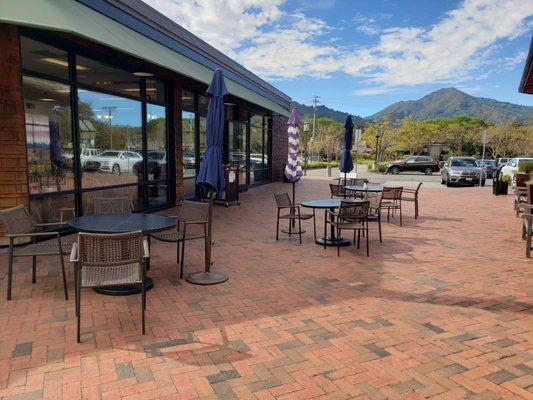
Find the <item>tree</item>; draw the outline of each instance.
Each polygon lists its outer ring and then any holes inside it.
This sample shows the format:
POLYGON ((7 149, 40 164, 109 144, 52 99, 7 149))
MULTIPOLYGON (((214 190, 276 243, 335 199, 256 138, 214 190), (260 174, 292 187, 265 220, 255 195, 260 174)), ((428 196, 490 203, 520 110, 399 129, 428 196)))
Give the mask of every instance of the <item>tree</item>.
POLYGON ((331 160, 336 157, 341 147, 343 138, 343 125, 328 118, 321 118, 316 120, 315 135, 315 139, 311 144, 311 146, 314 150, 325 154, 327 163, 331 160))
POLYGON ((375 154, 376 152, 376 135, 379 131, 378 160, 383 160, 394 151, 399 148, 398 137, 398 130, 390 122, 388 118, 384 118, 382 121, 370 124, 367 127, 363 132, 362 139, 365 143, 375 154))

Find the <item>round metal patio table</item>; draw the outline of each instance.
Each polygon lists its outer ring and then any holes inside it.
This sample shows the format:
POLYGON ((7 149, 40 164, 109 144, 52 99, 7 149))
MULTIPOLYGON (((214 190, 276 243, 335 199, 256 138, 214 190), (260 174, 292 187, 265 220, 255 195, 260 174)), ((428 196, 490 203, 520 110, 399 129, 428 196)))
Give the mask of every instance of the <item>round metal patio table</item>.
MULTIPOLYGON (((79 217, 75 217, 68 221, 68 225, 75 230, 79 232, 100 233, 122 233, 134 231, 140 231, 144 234, 148 234, 173 228, 177 225, 177 218, 159 215, 136 213, 127 213, 123 214, 111 214, 91 215, 79 217)), ((102 294, 117 296, 135 294, 141 293, 141 289, 134 285, 120 285, 106 288, 94 288, 95 292, 102 294)), ((146 290, 152 289, 154 285, 153 281, 150 277, 146 277, 146 290)), ((147 267, 149 270, 149 263, 147 267)))
MULTIPOLYGON (((355 203, 365 201, 361 199, 344 199, 336 198, 334 199, 319 199, 303 201, 300 203, 302 207, 317 209, 329 210, 333 212, 340 207, 341 201, 351 202, 355 203)), ((349 246, 351 242, 349 240, 342 237, 336 237, 335 228, 332 224, 330 230, 330 235, 325 237, 317 238, 315 242, 320 245, 333 246, 337 246, 337 242, 341 246, 349 246)), ((330 216, 330 221, 334 222, 334 215, 330 216)))

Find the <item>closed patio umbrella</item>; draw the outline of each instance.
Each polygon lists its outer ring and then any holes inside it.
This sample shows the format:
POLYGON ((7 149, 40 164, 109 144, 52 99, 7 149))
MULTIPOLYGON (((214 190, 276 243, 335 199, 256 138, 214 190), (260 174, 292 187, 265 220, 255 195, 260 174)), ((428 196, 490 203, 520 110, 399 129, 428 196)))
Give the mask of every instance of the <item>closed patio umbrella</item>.
POLYGON ((346 174, 352 171, 354 167, 353 164, 351 153, 353 137, 353 124, 352 120, 351 115, 348 115, 344 127, 345 127, 344 138, 344 146, 342 151, 341 160, 339 167, 340 171, 344 173, 344 184, 346 184, 346 174))
POLYGON ((210 198, 208 233, 208 241, 209 245, 207 249, 205 272, 191 274, 186 277, 187 281, 194 284, 209 285, 225 282, 229 277, 223 273, 210 271, 211 263, 211 241, 212 211, 213 197, 222 193, 226 185, 224 174, 222 155, 222 150, 224 127, 224 97, 227 93, 222 70, 216 69, 211 83, 206 92, 209 97, 206 131, 206 147, 203 159, 202 159, 196 180, 202 192, 208 194, 210 198))
POLYGON ((299 148, 299 125, 301 124, 301 120, 298 109, 294 107, 291 112, 290 116, 287 123, 288 127, 288 160, 284 172, 286 179, 293 184, 292 197, 292 201, 295 202, 295 183, 301 178, 303 174, 298 154, 299 148))

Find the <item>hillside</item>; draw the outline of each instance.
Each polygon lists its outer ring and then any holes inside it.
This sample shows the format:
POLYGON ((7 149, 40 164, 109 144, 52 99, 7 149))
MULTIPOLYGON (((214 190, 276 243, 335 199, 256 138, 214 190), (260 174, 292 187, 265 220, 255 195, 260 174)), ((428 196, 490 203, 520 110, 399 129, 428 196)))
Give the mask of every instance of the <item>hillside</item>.
POLYGON ((512 120, 523 123, 533 123, 533 107, 523 106, 481 97, 475 97, 454 88, 445 88, 433 92, 425 96, 418 100, 408 101, 402 101, 392 104, 381 111, 371 116, 367 117, 368 120, 379 120, 387 116, 392 121, 404 118, 410 115, 416 120, 453 117, 460 116, 476 117, 489 122, 499 123, 512 120))
MULTIPOLYGON (((324 105, 320 105, 317 107, 316 118, 329 118, 340 123, 344 123, 348 114, 348 113, 343 112, 332 109, 324 105)), ((313 107, 295 102, 293 102, 293 106, 298 107, 302 119, 308 119, 313 117, 313 107)), ((353 116, 352 114, 352 119, 355 126, 362 126, 366 123, 363 118, 359 116, 353 116)))

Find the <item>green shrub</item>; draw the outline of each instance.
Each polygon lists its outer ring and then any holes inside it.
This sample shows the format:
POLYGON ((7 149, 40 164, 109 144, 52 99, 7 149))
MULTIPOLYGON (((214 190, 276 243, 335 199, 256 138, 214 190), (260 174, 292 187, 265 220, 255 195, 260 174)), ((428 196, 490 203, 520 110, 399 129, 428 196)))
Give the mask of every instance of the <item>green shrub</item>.
POLYGON ((530 174, 528 173, 533 173, 533 161, 523 161, 518 163, 518 171, 521 173, 525 173, 530 174))
POLYGON ((374 163, 374 161, 367 163, 367 168, 369 172, 379 172, 381 173, 386 172, 388 164, 388 162, 379 162, 377 165, 377 169, 373 169, 374 163))
POLYGON ((326 168, 328 165, 332 167, 336 167, 339 165, 339 161, 324 162, 326 161, 311 161, 307 163, 303 162, 302 164, 302 168, 309 169, 313 169, 326 168))
POLYGON ((512 180, 510 176, 506 175, 502 175, 500 179, 502 183, 503 182, 509 184, 510 184, 512 180))

